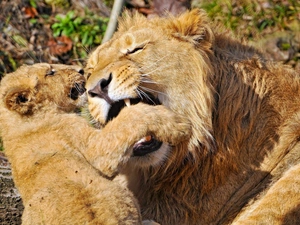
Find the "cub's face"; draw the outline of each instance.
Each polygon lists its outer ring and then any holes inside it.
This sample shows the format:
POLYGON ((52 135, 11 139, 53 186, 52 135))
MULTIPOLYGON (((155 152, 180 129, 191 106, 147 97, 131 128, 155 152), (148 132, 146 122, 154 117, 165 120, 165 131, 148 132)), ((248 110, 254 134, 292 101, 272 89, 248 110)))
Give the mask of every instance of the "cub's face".
POLYGON ((73 111, 84 103, 83 93, 85 93, 85 79, 83 75, 83 71, 80 67, 56 64, 39 63, 31 66, 22 66, 16 71, 7 75, 2 79, 0 91, 4 104, 8 109, 23 115, 30 115, 34 114, 35 110, 39 110, 50 107, 55 109, 56 108, 68 112, 73 111))

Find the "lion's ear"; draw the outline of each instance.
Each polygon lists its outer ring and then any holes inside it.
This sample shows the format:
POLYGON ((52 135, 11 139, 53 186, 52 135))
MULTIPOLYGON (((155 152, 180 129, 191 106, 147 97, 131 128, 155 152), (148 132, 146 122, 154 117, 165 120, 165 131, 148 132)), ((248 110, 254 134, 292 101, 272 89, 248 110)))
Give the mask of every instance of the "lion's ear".
POLYGON ((28 114, 32 114, 35 105, 34 100, 34 94, 33 90, 32 90, 27 87, 21 88, 23 87, 17 87, 10 89, 4 96, 4 102, 6 106, 9 110, 15 111, 23 115, 28 114))
POLYGON ((207 44, 211 47, 214 37, 212 29, 210 27, 209 20, 207 16, 206 12, 200 9, 195 9, 188 12, 184 13, 177 18, 170 19, 169 23, 167 28, 171 29, 172 35, 174 37, 184 41, 188 41, 193 43, 196 45, 200 43, 202 44, 200 45, 207 44))

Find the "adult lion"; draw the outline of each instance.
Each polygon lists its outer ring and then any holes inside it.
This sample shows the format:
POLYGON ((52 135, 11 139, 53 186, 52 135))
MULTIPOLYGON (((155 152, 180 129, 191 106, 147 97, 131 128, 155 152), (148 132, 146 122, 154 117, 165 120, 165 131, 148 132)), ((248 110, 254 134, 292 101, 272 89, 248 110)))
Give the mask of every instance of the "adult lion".
MULTIPOLYGON (((113 225, 117 224, 130 225, 142 223, 138 205, 135 198, 129 190, 111 179, 123 163, 130 162, 133 151, 144 152, 139 143, 149 135, 174 144, 189 134, 190 126, 186 119, 178 116, 162 106, 153 111, 152 106, 142 105, 132 107, 125 112, 101 131, 90 126, 88 122, 74 113, 84 102, 85 82, 82 69, 75 66, 41 63, 30 66, 22 66, 16 72, 8 74, 2 79, 0 87, 0 118, 1 134, 6 154, 12 166, 13 178, 23 200, 25 208, 22 218, 22 225, 29 225, 45 224, 54 225, 73 225, 78 224, 113 225), (140 131, 133 135, 124 135, 124 129, 134 118, 137 122, 133 128, 140 131), (155 124, 157 120, 170 120, 158 128, 155 124), (147 123, 142 122, 147 118, 147 123), (181 125, 177 125, 178 121, 181 125)), ((149 220, 146 224, 156 224, 149 220)))
MULTIPOLYGON (((139 15, 125 16, 120 22, 119 30, 110 41, 99 47, 89 57, 86 69, 89 73, 87 84, 91 114, 103 125, 117 115, 121 107, 130 99, 132 104, 140 99, 149 103, 164 105, 177 114, 186 116, 193 124, 192 135, 188 142, 183 142, 170 148, 165 152, 167 159, 161 163, 146 168, 142 164, 129 165, 123 172, 127 179, 128 185, 140 202, 143 219, 150 218, 164 225, 223 224, 293 224, 300 223, 300 99, 300 85, 299 76, 291 69, 266 61, 259 51, 230 37, 229 33, 219 33, 217 28, 211 24, 203 11, 195 9, 176 18, 157 18, 149 20, 139 15)), ((154 158, 157 148, 150 148, 147 155, 154 158)))

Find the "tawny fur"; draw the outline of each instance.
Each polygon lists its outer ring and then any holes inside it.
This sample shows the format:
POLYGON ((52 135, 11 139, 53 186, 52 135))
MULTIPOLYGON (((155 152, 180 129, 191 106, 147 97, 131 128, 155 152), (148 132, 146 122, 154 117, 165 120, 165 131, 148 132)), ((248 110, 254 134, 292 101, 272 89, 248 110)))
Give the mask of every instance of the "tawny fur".
MULTIPOLYGON (((230 32, 218 32, 218 28, 211 23, 203 11, 196 9, 177 17, 147 19, 137 14, 132 16, 126 15, 121 19, 119 29, 110 41, 98 47, 89 57, 86 69, 88 73, 87 89, 91 89, 102 79, 112 78, 106 90, 111 101, 140 96, 146 98, 145 93, 150 93, 158 98, 162 104, 179 115, 186 116, 192 123, 192 136, 188 142, 182 142, 171 149, 168 154, 168 159, 157 165, 146 168, 128 164, 122 171, 128 182, 128 186, 139 200, 143 219, 151 218, 163 225, 235 224, 300 224, 300 194, 299 177, 300 147, 299 143, 300 127, 300 89, 299 76, 293 69, 264 60, 264 55, 257 50, 231 37, 230 32)), ((89 107, 92 115, 104 125, 109 107, 106 100, 89 97, 89 107)))
POLYGON ((84 90, 85 79, 76 66, 52 65, 42 63, 31 66, 23 66, 13 73, 6 75, 1 82, 0 93, 0 120, 1 134, 6 154, 12 166, 13 178, 23 200, 25 208, 22 218, 22 224, 30 225, 47 224, 51 225, 90 224, 112 224, 141 224, 141 218, 138 204, 132 194, 127 188, 112 180, 113 176, 118 172, 118 167, 130 160, 132 154, 131 150, 134 143, 150 133, 157 138, 167 142, 177 136, 177 143, 189 133, 190 125, 170 111, 162 107, 157 108, 157 112, 150 111, 152 107, 140 104, 132 107, 101 131, 92 128, 85 119, 77 115, 73 112, 84 103, 84 94, 76 99, 76 92, 73 87, 79 88, 81 95, 84 90), (132 135, 124 134, 128 125, 134 120, 138 121, 131 128, 140 131, 132 135), (161 125, 157 131, 156 119, 169 120, 166 124, 161 125), (147 117, 147 123, 140 123, 147 117), (166 138, 167 132, 171 135, 166 138))

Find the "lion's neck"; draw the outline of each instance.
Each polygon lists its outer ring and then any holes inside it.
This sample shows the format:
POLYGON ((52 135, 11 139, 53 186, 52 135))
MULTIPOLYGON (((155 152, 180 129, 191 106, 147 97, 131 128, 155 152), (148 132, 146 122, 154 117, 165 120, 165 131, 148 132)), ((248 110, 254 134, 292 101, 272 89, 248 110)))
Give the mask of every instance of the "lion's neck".
MULTIPOLYGON (((215 55, 215 61, 216 65, 222 65, 222 61, 227 61, 226 67, 215 68, 214 87, 216 92, 215 97, 215 105, 213 113, 213 134, 217 144, 217 155, 212 157, 210 162, 207 161, 212 169, 208 176, 211 176, 209 184, 212 188, 207 193, 207 197, 203 199, 202 205, 208 207, 202 209, 209 214, 205 218, 211 218, 221 224, 226 224, 231 216, 233 219, 237 212, 266 187, 274 178, 270 175, 280 161, 285 155, 284 151, 288 151, 291 142, 281 143, 279 137, 282 137, 284 133, 284 125, 298 110, 296 103, 288 96, 298 92, 297 84, 298 82, 293 74, 288 75, 286 70, 285 79, 280 78, 280 68, 274 66, 266 63, 258 58, 259 53, 255 53, 242 56, 238 56, 240 60, 236 60, 236 56, 230 52, 225 54, 215 55), (288 87, 289 91, 276 88, 284 86, 288 87), (276 160, 266 162, 268 157, 272 158, 276 157, 276 160), (210 207, 217 207, 218 210, 210 211, 210 207), (280 99, 285 99, 285 101, 277 101, 280 99), (216 179, 213 185, 213 179, 216 179)), ((208 174, 205 171, 203 175, 208 174)))

